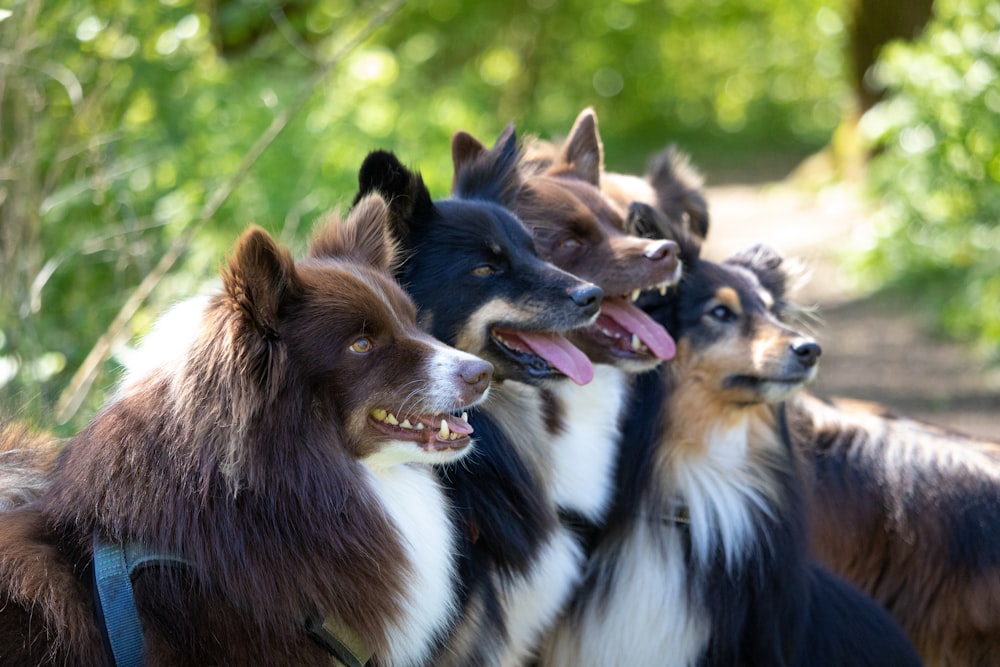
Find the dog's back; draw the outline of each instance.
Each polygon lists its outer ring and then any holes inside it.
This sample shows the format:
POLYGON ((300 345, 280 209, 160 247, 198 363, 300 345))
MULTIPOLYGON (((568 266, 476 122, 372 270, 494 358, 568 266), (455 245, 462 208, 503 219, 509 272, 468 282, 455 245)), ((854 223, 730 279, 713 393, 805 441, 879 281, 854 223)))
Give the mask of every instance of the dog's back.
POLYGON ((1000 446, 894 415, 879 406, 844 400, 829 401, 803 394, 786 404, 792 441, 808 458, 815 472, 812 499, 812 547, 819 560, 887 607, 907 631, 924 658, 931 664, 966 665, 1000 664, 1000 545, 995 538, 1000 532, 1000 446))

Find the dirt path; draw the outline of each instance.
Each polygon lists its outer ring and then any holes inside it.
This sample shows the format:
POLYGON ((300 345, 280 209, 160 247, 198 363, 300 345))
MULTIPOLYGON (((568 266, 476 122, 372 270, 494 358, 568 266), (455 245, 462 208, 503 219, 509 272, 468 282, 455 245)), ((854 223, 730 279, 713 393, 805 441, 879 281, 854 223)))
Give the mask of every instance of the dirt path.
POLYGON ((838 395, 877 401, 900 413, 990 439, 1000 440, 1000 368, 986 369, 970 350, 960 345, 933 339, 905 302, 867 295, 850 285, 836 263, 838 253, 849 252, 859 230, 871 223, 852 186, 838 186, 818 194, 802 192, 782 183, 759 186, 730 185, 708 188, 712 226, 705 254, 715 260, 755 242, 767 242, 786 256, 800 258, 810 271, 811 279, 798 291, 798 302, 817 306, 820 319, 813 329, 824 350, 819 378, 812 388, 820 395, 838 395))

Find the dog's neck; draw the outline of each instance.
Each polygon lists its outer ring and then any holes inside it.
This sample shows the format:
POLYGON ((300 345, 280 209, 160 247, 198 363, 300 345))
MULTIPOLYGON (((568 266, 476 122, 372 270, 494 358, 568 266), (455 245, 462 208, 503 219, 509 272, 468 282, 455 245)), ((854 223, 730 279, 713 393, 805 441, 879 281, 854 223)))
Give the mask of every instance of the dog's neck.
POLYGON ((552 436, 551 447, 553 459, 553 499, 560 508, 579 514, 591 522, 599 523, 603 520, 612 496, 614 463, 620 437, 620 423, 622 411, 628 399, 632 376, 612 365, 596 364, 594 381, 582 387, 565 381, 553 390, 551 399, 558 402, 561 419, 550 432, 552 436))
POLYGON ((659 486, 656 496, 657 510, 672 516, 679 503, 687 508, 685 529, 690 532, 693 559, 705 564, 718 549, 723 553, 727 569, 738 567, 745 552, 760 535, 754 526, 763 518, 774 518, 783 486, 775 473, 785 460, 780 437, 775 426, 773 412, 764 404, 748 406, 721 405, 696 384, 682 383, 674 391, 669 403, 668 416, 656 463, 659 486))

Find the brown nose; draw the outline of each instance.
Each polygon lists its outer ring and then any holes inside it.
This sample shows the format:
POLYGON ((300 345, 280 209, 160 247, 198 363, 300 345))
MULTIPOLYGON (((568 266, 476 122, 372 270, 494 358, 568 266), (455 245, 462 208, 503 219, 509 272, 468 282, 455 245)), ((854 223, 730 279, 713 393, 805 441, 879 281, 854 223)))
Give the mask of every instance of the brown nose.
POLYGON ((822 351, 819 344, 811 340, 807 340, 797 341, 791 345, 792 351, 801 365, 806 368, 810 368, 816 365, 820 356, 822 351))
POLYGON ((646 249, 643 254, 647 258, 654 261, 669 261, 676 262, 679 255, 679 247, 676 242, 669 240, 660 240, 656 241, 650 241, 646 249))
POLYGON ((493 365, 487 361, 477 359, 473 360, 463 361, 459 367, 458 374, 465 386, 468 392, 473 397, 465 402, 470 403, 479 398, 489 387, 493 372, 493 365))

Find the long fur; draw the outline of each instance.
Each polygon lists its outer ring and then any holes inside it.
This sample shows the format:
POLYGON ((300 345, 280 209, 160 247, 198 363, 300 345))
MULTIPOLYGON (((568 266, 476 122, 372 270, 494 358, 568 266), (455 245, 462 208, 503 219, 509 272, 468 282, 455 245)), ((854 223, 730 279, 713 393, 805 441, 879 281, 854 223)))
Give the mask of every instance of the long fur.
POLYGON ((994 536, 1000 533, 1000 446, 897 416, 878 406, 841 399, 832 401, 804 394, 786 404, 792 439, 815 468, 812 499, 813 517, 812 546, 814 553, 836 573, 854 583, 886 607, 899 620, 928 664, 966 667, 1000 663, 1000 546, 994 536))
POLYGON ((545 442, 546 395, 551 385, 569 381, 509 355, 496 342, 492 333, 499 327, 536 331, 564 331, 591 323, 597 310, 574 303, 570 296, 588 284, 539 259, 527 227, 509 211, 520 191, 516 137, 510 131, 497 142, 497 159, 488 169, 469 176, 468 185, 451 198, 433 201, 418 173, 406 169, 391 152, 369 154, 359 173, 360 196, 370 192, 380 192, 393 207, 393 234, 406 258, 396 275, 418 304, 420 321, 435 337, 493 362, 496 380, 486 403, 468 416, 477 433, 476 450, 459 464, 441 468, 441 477, 460 516, 458 522, 466 538, 460 548, 460 572, 464 587, 460 625, 443 641, 433 663, 441 665, 483 665, 516 664, 536 642, 539 629, 549 623, 569 595, 578 571, 579 551, 566 528, 560 525, 550 496, 551 454, 545 442))
POLYGON ((640 377, 624 427, 616 503, 588 561, 582 585, 567 614, 545 649, 543 665, 701 665, 706 664, 839 665, 920 664, 905 638, 887 614, 855 590, 828 575, 808 558, 804 487, 798 459, 770 405, 813 374, 817 347, 777 318, 783 295, 766 293, 779 268, 772 253, 757 251, 741 254, 720 265, 699 259, 697 239, 680 229, 685 273, 675 295, 648 298, 645 305, 678 339, 677 358, 662 369, 640 377), (853 632, 861 619, 868 632, 853 632), (824 606, 828 596, 838 604, 824 606))
POLYGON ((420 665, 455 613, 454 591, 440 586, 454 579, 452 519, 430 469, 410 466, 433 457, 368 425, 372 409, 406 400, 397 383, 401 372, 425 387, 426 393, 409 406, 414 412, 451 410, 472 404, 486 390, 489 364, 441 345, 416 329, 414 307, 387 275, 392 247, 384 245, 386 205, 369 198, 347 222, 345 244, 324 259, 296 263, 261 230, 253 228, 242 237, 223 275, 223 289, 206 304, 177 366, 151 363, 148 376, 134 379, 61 453, 49 488, 38 502, 0 515, 0 534, 6 547, 0 559, 0 650, 5 665, 104 665, 109 661, 92 609, 91 538, 138 543, 187 558, 190 568, 146 567, 134 577, 135 600, 143 623, 146 664, 329 664, 329 654, 302 630, 306 615, 329 616, 349 626, 383 663, 420 665), (421 584, 419 537, 435 541, 437 577, 430 585, 438 604, 412 597, 429 593, 421 584), (418 500, 433 515, 401 530, 398 523, 418 500), (349 348, 361 335, 378 351, 355 355, 349 348), (405 468, 394 465, 407 450, 405 468))
POLYGON ((47 476, 61 445, 57 438, 32 432, 25 424, 11 420, 0 423, 0 513, 30 502, 40 496, 47 486, 47 476))

